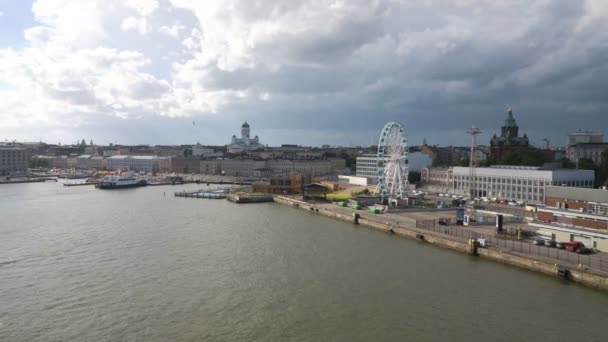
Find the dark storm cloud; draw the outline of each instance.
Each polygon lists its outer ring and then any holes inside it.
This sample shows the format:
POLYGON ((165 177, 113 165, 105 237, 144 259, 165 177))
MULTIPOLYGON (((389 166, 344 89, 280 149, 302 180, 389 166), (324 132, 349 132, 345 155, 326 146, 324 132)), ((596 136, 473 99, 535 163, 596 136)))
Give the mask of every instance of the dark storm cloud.
POLYGON ((170 142, 225 143, 247 119, 264 143, 340 144, 371 143, 386 121, 400 121, 407 127, 412 143, 421 143, 423 137, 436 144, 468 144, 466 131, 472 124, 483 128, 482 144, 501 127, 508 107, 512 107, 522 131, 529 134, 533 142, 548 138, 561 144, 568 132, 581 128, 603 131, 608 125, 608 23, 608 6, 600 0, 571 1, 567 0, 474 0, 396 1, 386 0, 314 1, 232 0, 227 3, 174 0, 175 7, 168 11, 166 2, 146 21, 149 35, 131 39, 139 34, 134 31, 122 32, 120 25, 125 17, 118 6, 109 6, 109 17, 102 20, 110 39, 100 42, 107 50, 100 50, 92 66, 95 71, 112 61, 124 69, 110 68, 97 74, 105 82, 83 82, 78 74, 66 73, 66 83, 51 82, 46 86, 53 99, 75 105, 87 105, 91 112, 99 112, 100 127, 107 127, 105 133, 125 142, 154 142, 152 138, 170 142), (170 26, 183 25, 178 37, 154 34, 161 25, 170 26), (145 127, 151 134, 129 134, 129 128, 145 127), (124 140, 116 132, 125 132, 124 140))
MULTIPOLYGON (((522 130, 535 132, 562 142, 567 132, 580 128, 601 130, 608 125, 607 101, 608 87, 603 75, 607 74, 607 36, 603 22, 579 32, 577 27, 584 13, 582 3, 569 1, 537 2, 533 7, 510 9, 515 14, 523 8, 524 12, 509 19, 497 20, 496 26, 485 22, 485 27, 472 27, 464 34, 450 34, 462 29, 436 19, 431 21, 439 33, 408 29, 408 18, 418 18, 415 13, 391 12, 383 23, 373 16, 354 24, 346 20, 327 37, 320 39, 318 34, 305 37, 279 37, 261 48, 272 61, 280 61, 283 65, 277 70, 272 71, 261 68, 227 74, 219 71, 210 77, 218 87, 242 87, 273 94, 272 101, 227 106, 225 110, 235 116, 255 117, 262 127, 287 130, 301 128, 329 132, 333 131, 358 133, 379 130, 384 122, 390 120, 404 121, 415 141, 421 141, 423 136, 436 143, 467 144, 465 130, 472 125, 481 126, 489 132, 498 131, 508 107, 513 106, 522 130), (413 45, 406 54, 398 54, 399 44, 409 39, 413 45), (404 26, 394 25, 397 16, 403 16, 404 26), (385 50, 383 55, 374 55, 374 49, 385 50), (463 132, 461 137, 451 135, 453 131, 463 132)), ((502 13, 490 13, 488 20, 500 17, 502 13)))

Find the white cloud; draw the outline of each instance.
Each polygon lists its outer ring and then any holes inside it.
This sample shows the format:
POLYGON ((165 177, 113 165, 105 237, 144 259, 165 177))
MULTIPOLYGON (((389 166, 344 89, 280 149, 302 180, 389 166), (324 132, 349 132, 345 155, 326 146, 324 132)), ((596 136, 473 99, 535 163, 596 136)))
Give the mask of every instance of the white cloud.
POLYGON ((179 37, 180 31, 184 29, 185 28, 183 25, 179 24, 175 24, 171 26, 161 26, 158 31, 161 33, 168 35, 176 39, 180 38, 179 37))
POLYGON ((600 97, 603 85, 597 77, 604 69, 603 46, 607 31, 593 30, 608 22, 605 0, 587 0, 583 3, 515 0, 437 0, 431 1, 307 0, 294 2, 270 0, 168 0, 37 0, 31 5, 36 24, 23 32, 24 42, 19 49, 0 48, 0 72, 3 76, 0 93, 0 134, 8 132, 3 127, 22 127, 23 132, 38 126, 60 132, 66 126, 79 127, 104 118, 162 120, 166 117, 196 116, 200 118, 229 117, 248 115, 280 128, 310 125, 321 120, 326 127, 343 127, 340 113, 348 113, 350 125, 370 126, 370 117, 377 121, 402 112, 458 110, 459 103, 496 105, 497 98, 545 101, 570 110, 593 108, 599 111, 606 108, 600 97), (546 89, 561 84, 582 88, 586 81, 599 83, 584 93, 588 101, 554 95, 560 92, 546 89), (562 101, 572 101, 571 106, 563 105, 562 101), (577 101, 590 104, 582 107, 577 101))
POLYGON ((132 30, 137 32, 142 35, 147 34, 149 29, 148 24, 146 18, 137 18, 132 16, 126 18, 122 21, 120 26, 121 30, 126 31, 130 31, 132 30))
POLYGON ((127 7, 133 9, 138 12, 140 16, 145 17, 150 15, 154 13, 158 8, 159 4, 157 0, 128 0, 123 4, 127 7))
POLYGON ((578 32, 589 27, 595 23, 603 21, 604 25, 608 20, 608 1, 602 0, 584 0, 584 14, 581 18, 576 28, 578 32))

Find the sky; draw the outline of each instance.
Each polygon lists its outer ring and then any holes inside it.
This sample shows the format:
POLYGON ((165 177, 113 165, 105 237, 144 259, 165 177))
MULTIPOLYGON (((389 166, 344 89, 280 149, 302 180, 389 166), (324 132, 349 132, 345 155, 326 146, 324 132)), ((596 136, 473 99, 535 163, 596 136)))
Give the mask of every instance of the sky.
POLYGON ((471 138, 465 133, 472 125, 482 128, 479 144, 488 144, 492 135, 499 132, 508 108, 512 108, 522 133, 526 133, 534 145, 542 146, 546 138, 555 146, 565 145, 567 133, 581 129, 605 133, 608 126, 608 1, 602 0, 261 0, 0 0, 0 140, 38 141, 70 143, 84 139, 103 144, 227 144, 245 119, 263 144, 339 145, 344 146, 375 144, 385 122, 398 121, 406 127, 410 145, 420 145, 425 137, 430 145, 468 145, 471 138))

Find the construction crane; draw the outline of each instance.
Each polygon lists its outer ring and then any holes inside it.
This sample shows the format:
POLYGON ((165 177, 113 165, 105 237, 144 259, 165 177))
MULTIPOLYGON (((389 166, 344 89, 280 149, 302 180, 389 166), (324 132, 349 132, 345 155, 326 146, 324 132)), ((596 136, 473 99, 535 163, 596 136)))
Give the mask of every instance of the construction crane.
POLYGON ((479 128, 472 126, 470 130, 465 133, 472 135, 471 136, 471 143, 469 165, 469 194, 472 198, 476 197, 477 193, 476 185, 476 174, 474 158, 474 153, 477 142, 477 136, 483 132, 479 128))
POLYGON ((550 147, 550 143, 549 139, 545 138, 542 140, 544 141, 546 145, 546 149, 549 149, 550 147))

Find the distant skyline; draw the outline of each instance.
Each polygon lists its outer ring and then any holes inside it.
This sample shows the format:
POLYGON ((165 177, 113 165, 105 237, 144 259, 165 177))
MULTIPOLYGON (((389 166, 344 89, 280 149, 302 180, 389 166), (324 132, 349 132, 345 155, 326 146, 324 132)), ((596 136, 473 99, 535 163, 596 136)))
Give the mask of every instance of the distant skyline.
POLYGON ((405 1, 333 0, 329 1, 223 0, 67 0, 21 1, 0 0, 0 140, 39 141, 68 144, 84 138, 102 144, 227 144, 246 119, 262 144, 341 145, 374 145, 385 121, 398 121, 406 126, 411 145, 421 145, 424 137, 430 145, 467 145, 471 139, 465 133, 473 124, 483 130, 478 142, 486 146, 494 133, 498 134, 510 106, 523 134, 527 134, 532 144, 544 147, 543 139, 550 139, 551 145, 564 146, 569 133, 583 129, 607 134, 608 119, 608 1, 600 0, 467 0, 405 1))

